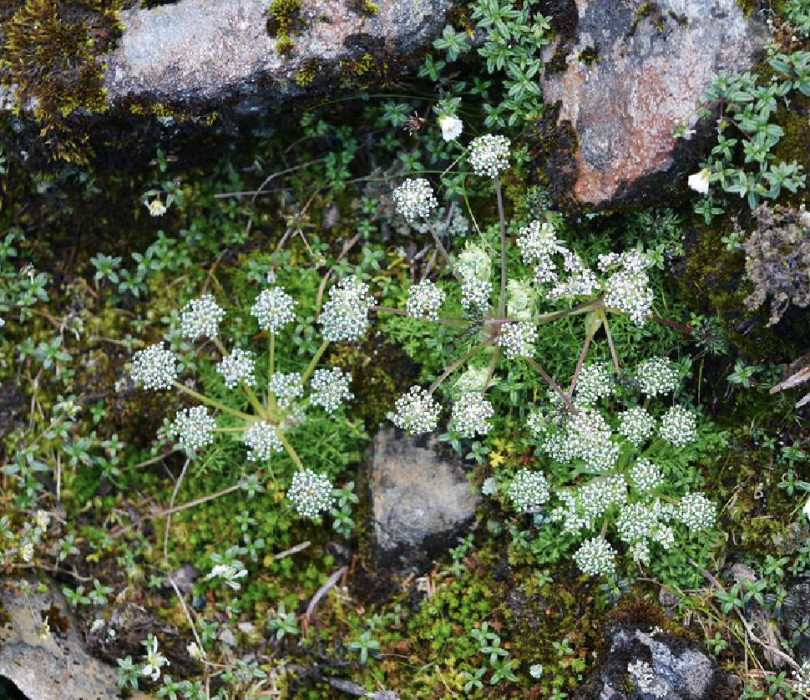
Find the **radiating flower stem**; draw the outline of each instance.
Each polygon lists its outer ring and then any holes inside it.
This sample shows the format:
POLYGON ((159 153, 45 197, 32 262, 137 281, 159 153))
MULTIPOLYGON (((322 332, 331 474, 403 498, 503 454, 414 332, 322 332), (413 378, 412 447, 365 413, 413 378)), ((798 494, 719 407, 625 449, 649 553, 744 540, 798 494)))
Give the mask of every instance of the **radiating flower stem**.
POLYGON ((324 340, 318 349, 310 362, 301 378, 301 385, 305 384, 317 366, 317 365, 330 343, 328 340, 324 340))
POLYGON ((532 358, 525 358, 530 365, 534 368, 561 399, 569 410, 573 411, 574 409, 573 405, 570 399, 561 388, 539 364, 532 358))
POLYGON ((506 223, 502 195, 500 182, 497 176, 494 179, 498 208, 500 227, 501 257, 501 272, 500 293, 498 307, 498 311, 499 317, 505 317, 506 301, 507 271, 507 254, 506 223))
POLYGON ((621 374, 621 369, 619 365, 618 359, 608 321, 606 312, 605 312, 604 308, 599 311, 599 315, 603 323, 610 351, 615 370, 619 377, 621 374))
POLYGON ((428 391, 431 396, 447 377, 448 377, 462 365, 469 360, 488 343, 485 342, 476 346, 459 358, 446 368, 442 374, 432 383, 428 391))
POLYGON ((208 405, 235 417, 251 422, 256 422, 256 416, 252 416, 243 412, 233 409, 218 401, 209 398, 193 390, 188 388, 176 380, 172 380, 172 385, 177 389, 208 405))
POLYGON ((276 430, 277 434, 282 444, 296 465, 300 472, 306 471, 302 462, 297 453, 284 435, 280 430, 276 430))

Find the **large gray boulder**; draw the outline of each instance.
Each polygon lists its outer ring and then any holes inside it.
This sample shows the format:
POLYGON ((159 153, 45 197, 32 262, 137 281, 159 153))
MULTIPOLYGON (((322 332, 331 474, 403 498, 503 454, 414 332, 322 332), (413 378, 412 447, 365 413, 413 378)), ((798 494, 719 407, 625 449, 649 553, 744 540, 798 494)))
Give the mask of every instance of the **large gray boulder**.
POLYGON ((665 193, 665 187, 682 180, 696 164, 699 150, 705 147, 706 124, 699 124, 699 104, 714 73, 743 72, 753 67, 769 35, 765 26, 754 17, 746 18, 738 0, 659 0, 654 3, 633 3, 614 0, 569 0, 577 15, 575 29, 552 45, 546 58, 563 70, 548 73, 543 80, 544 98, 559 107, 555 124, 563 129, 561 138, 544 138, 544 144, 556 144, 568 151, 566 158, 552 146, 546 165, 550 181, 562 197, 571 197, 575 203, 604 208, 665 193), (677 140, 675 129, 698 130, 696 134, 677 140))
POLYGON ((230 102, 243 111, 259 104, 279 103, 297 96, 312 95, 325 86, 333 88, 353 79, 373 78, 375 71, 389 70, 431 41, 441 29, 452 0, 420 0, 416 2, 393 0, 375 0, 376 13, 363 10, 364 3, 353 0, 302 0, 287 33, 292 46, 285 56, 278 50, 284 35, 273 37, 268 30, 268 0, 185 0, 151 9, 132 9, 120 13, 124 31, 116 49, 108 56, 104 84, 113 105, 129 98, 145 98, 172 103, 221 105, 230 102))
POLYGON ((376 552, 382 563, 401 571, 422 569, 452 546, 473 518, 480 499, 471 486, 459 461, 444 459, 439 454, 439 445, 435 438, 417 440, 387 427, 378 433, 368 451, 368 468, 371 505, 371 522, 376 552))

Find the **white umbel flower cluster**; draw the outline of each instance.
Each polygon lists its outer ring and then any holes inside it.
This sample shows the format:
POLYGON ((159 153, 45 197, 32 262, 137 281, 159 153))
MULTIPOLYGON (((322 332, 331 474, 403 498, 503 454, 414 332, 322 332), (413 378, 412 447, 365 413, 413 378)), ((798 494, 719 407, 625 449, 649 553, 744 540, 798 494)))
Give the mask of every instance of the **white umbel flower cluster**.
POLYGON ((635 406, 619 414, 619 433, 628 439, 634 446, 638 447, 645 443, 655 432, 656 423, 654 418, 643 408, 639 406, 635 406))
POLYGON ((243 437, 243 441, 248 448, 248 454, 247 456, 250 461, 261 461, 269 459, 273 452, 278 453, 283 450, 283 446, 278 436, 276 427, 265 421, 259 421, 253 423, 244 430, 243 437))
POLYGON ((360 340, 366 332, 369 325, 368 316, 369 308, 373 305, 374 301, 369 292, 368 286, 356 277, 348 277, 343 279, 329 291, 329 300, 325 303, 319 320, 323 328, 323 334, 325 339, 331 342, 352 342, 360 340))
POLYGON ((654 357, 638 365, 636 371, 636 378, 642 393, 653 398, 670 393, 676 389, 679 383, 679 374, 675 363, 665 357, 654 357))
POLYGON ((407 180, 393 191, 393 197, 397 211, 411 224, 419 220, 428 219, 432 212, 439 206, 430 184, 425 178, 415 178, 407 180))
POLYGON ((351 400, 354 396, 349 387, 352 376, 338 368, 315 370, 310 381, 312 393, 309 398, 312 404, 323 408, 330 415, 337 411, 343 402, 351 400))
POLYGON ((494 179, 501 172, 508 168, 510 151, 510 141, 506 136, 486 134, 475 139, 469 145, 469 162, 475 174, 488 177, 494 179))
POLYGON ((682 498, 676 512, 676 516, 677 520, 685 525, 690 531, 695 532, 712 528, 716 519, 716 506, 701 494, 695 493, 689 493, 682 498))
POLYGON ((559 280, 553 256, 565 253, 566 249, 558 239, 553 224, 545 222, 534 221, 520 229, 516 241, 521 252, 524 263, 535 266, 536 281, 541 284, 553 283, 559 280))
POLYGON ((574 555, 574 560, 580 570, 584 573, 591 576, 612 575, 615 571, 615 551, 609 542, 599 536, 585 541, 574 555))
POLYGON ((317 474, 309 470, 296 472, 292 480, 291 485, 286 495, 295 510, 302 516, 315 519, 323 512, 328 511, 334 504, 334 500, 332 484, 326 476, 317 474))
POLYGON ((549 436, 541 446, 552 459, 562 463, 570 463, 576 460, 582 460, 590 471, 598 473, 605 472, 613 468, 618 458, 619 451, 618 445, 613 442, 611 429, 600 412, 594 409, 584 407, 579 409, 568 419, 563 431, 549 436))
POLYGON ((395 412, 391 417, 392 423, 409 434, 420 434, 433 431, 437 426, 441 408, 428 391, 420 386, 412 386, 408 392, 397 399, 395 406, 395 412))
POLYGON ((490 421, 494 412, 492 405, 479 393, 470 392, 461 395, 452 407, 450 427, 464 437, 471 438, 477 435, 486 435, 491 429, 490 421))
POLYGON ((215 419, 209 415, 207 407, 202 406, 194 407, 180 410, 176 415, 175 419, 170 428, 170 433, 188 453, 193 453, 213 442, 214 438, 213 432, 216 426, 215 419))
POLYGON ((407 313, 410 317, 437 321, 439 311, 445 300, 445 292, 430 280, 425 279, 410 287, 406 307, 407 313))
POLYGON ((260 329, 277 333, 281 328, 295 319, 294 309, 297 303, 283 288, 275 286, 262 291, 257 298, 251 309, 251 313, 257 320, 260 329))
MULTIPOLYGON (((627 485, 624 477, 620 474, 593 480, 579 488, 574 497, 567 502, 569 512, 564 512, 565 518, 571 521, 564 525, 568 531, 575 531, 581 528, 592 529, 596 521, 614 505, 625 505, 627 498, 627 485), (572 512, 575 508, 578 503, 578 515, 575 519, 572 512)), ((556 513, 555 519, 561 519, 562 513, 556 513)))
POLYGON ((661 420, 661 424, 659 431, 660 436, 677 448, 681 448, 694 441, 697 437, 697 422, 695 414, 679 405, 674 405, 665 413, 661 420))
POLYGON ((231 389, 236 388, 241 382, 248 386, 255 386, 255 360, 252 352, 236 348, 231 354, 226 356, 217 364, 216 369, 223 379, 226 386, 231 389))
POLYGON ((133 381, 148 390, 158 390, 170 388, 177 375, 177 360, 173 353, 166 349, 162 343, 151 346, 134 354, 132 363, 131 374, 133 381))
POLYGON ((303 387, 300 373, 283 373, 275 372, 269 384, 269 388, 276 400, 278 405, 282 410, 287 408, 293 400, 301 397, 303 393, 303 387))
POLYGON ((638 491, 643 493, 658 488, 663 482, 664 478, 660 469, 648 460, 644 459, 640 459, 631 469, 630 476, 638 491))
POLYGON ((598 269, 605 271, 615 267, 619 268, 604 282, 605 302, 606 307, 615 309, 627 314, 638 327, 643 326, 651 314, 654 297, 646 270, 652 265, 650 258, 636 250, 600 256, 598 269))
POLYGON ((537 339, 537 330, 534 324, 523 321, 504 324, 497 338, 497 343, 504 351, 505 356, 509 359, 515 359, 521 357, 531 357, 534 353, 534 344, 537 339))
POLYGON ((181 310, 180 315, 181 331, 183 335, 193 341, 201 337, 213 338, 217 337, 220 324, 225 315, 225 311, 216 302, 212 295, 208 294, 191 301, 181 310))
POLYGON ((468 243, 458 258, 456 268, 461 280, 461 299, 463 307, 469 312, 473 311, 484 312, 488 307, 493 288, 490 280, 492 265, 490 257, 484 249, 477 245, 468 243))
POLYGON ((592 406, 600 400, 612 395, 615 387, 614 378, 609 363, 595 363, 590 365, 583 366, 578 377, 575 392, 575 403, 576 407, 587 406, 592 406))
POLYGON ((518 511, 524 513, 534 511, 549 500, 549 487, 545 476, 540 472, 523 469, 517 473, 508 490, 508 495, 513 505, 518 511))

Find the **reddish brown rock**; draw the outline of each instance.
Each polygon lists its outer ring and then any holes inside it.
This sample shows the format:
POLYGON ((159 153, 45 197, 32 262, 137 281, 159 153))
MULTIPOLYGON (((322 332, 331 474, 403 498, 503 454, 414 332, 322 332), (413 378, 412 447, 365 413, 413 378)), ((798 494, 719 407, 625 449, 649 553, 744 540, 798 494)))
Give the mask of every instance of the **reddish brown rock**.
MULTIPOLYGON (((602 208, 639 199, 662 187, 682 179, 696 163, 695 136, 677 140, 673 133, 678 127, 705 132, 707 125, 699 123, 699 103, 714 73, 742 72, 753 67, 768 36, 765 27, 755 18, 746 18, 735 0, 662 0, 644 5, 616 0, 575 0, 578 21, 573 39, 564 50, 561 43, 551 51, 568 50, 562 71, 545 76, 543 88, 547 102, 558 104, 557 124, 572 129, 576 138, 567 170, 575 170, 570 194, 576 202, 602 208)), ((559 155, 546 165, 552 180, 559 175, 559 155)))

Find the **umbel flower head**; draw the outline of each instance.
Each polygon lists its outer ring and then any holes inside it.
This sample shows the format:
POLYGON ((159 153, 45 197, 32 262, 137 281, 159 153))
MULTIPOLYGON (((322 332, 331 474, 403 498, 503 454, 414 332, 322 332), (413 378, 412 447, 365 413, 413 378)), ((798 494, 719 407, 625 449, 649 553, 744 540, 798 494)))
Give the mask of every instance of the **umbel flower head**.
POLYGON ((300 515, 314 519, 322 512, 328 511, 334 504, 333 488, 327 476, 317 474, 309 470, 296 472, 286 496, 300 515))
POLYGON ((636 370, 636 379, 643 394, 653 397, 670 393, 677 388, 679 381, 679 375, 676 364, 665 357, 654 357, 639 364, 636 370))
POLYGON ((202 406, 194 407, 180 410, 176 415, 175 419, 170 428, 170 433, 188 453, 193 453, 213 442, 214 438, 213 432, 216 426, 215 419, 209 415, 207 407, 202 406))
POLYGON ((437 320, 439 310, 444 302, 446 293, 431 281, 426 279, 410 287, 406 307, 408 315, 414 318, 420 318, 430 320, 437 320))
POLYGON ((331 369, 319 369, 314 372, 310 383, 312 392, 309 398, 312 404, 323 408, 327 413, 332 414, 338 409, 343 402, 351 400, 354 396, 349 387, 352 377, 338 368, 331 369))
POLYGON ((243 441, 249 450, 247 456, 250 461, 262 461, 270 458, 273 452, 277 453, 283 451, 283 446, 276 431, 276 427, 265 421, 259 421, 253 423, 244 430, 243 437, 243 441))
POLYGON ((439 206, 429 182, 424 178, 414 178, 407 180, 393 191, 393 198, 398 212, 410 223, 429 218, 434 209, 439 206))
POLYGON ((541 472, 535 472, 523 469, 517 473, 508 490, 508 496, 517 510, 521 512, 530 512, 537 509, 549 499, 549 489, 547 480, 541 472))
POLYGON ((135 383, 141 385, 148 390, 169 389, 177 376, 177 359, 170 351, 165 348, 163 343, 158 343, 134 354, 132 363, 131 376, 135 383))
POLYGON ((374 301, 369 292, 368 286, 356 277, 352 276, 343 279, 329 291, 329 300, 325 303, 319 319, 323 329, 324 338, 331 342, 339 342, 343 341, 352 342, 360 340, 366 332, 369 326, 368 312, 374 301))
POLYGON ((261 292, 251 309, 251 314, 257 319, 259 327, 263 330, 267 330, 276 333, 285 325, 293 321, 295 317, 294 310, 297 302, 280 287, 274 286, 261 292))
POLYGON ((469 149, 469 162, 475 174, 492 178, 508 168, 510 151, 510 141, 506 136, 486 134, 475 139, 471 142, 469 149))
POLYGON ((599 536, 585 541, 574 556, 574 560, 581 571, 590 576, 611 575, 615 572, 615 551, 609 542, 599 536))
POLYGON ((291 373, 281 373, 274 373, 269 386, 271 392, 277 400, 278 406, 282 409, 286 409, 291 403, 294 400, 301 397, 303 393, 303 386, 301 382, 301 375, 295 372, 291 373))
POLYGON ((242 350, 237 348, 229 355, 225 357, 217 364, 216 369, 222 377, 227 387, 231 389, 236 388, 241 382, 248 386, 254 386, 256 382, 254 374, 255 370, 255 360, 252 352, 242 350))
POLYGON ((494 412, 492 404, 488 401, 478 392, 470 392, 461 395, 457 401, 453 404, 451 418, 451 428, 464 437, 471 438, 478 434, 485 435, 492 429, 490 421, 494 412))
POLYGON ((533 323, 522 321, 520 322, 508 323, 503 326, 497 340, 499 346, 503 348, 505 356, 509 359, 515 359, 521 357, 529 357, 534 354, 534 344, 537 339, 537 330, 533 323))
POLYGON ((408 392, 396 400, 395 407, 395 412, 391 417, 392 423, 409 434, 420 434, 433 431, 437 427, 440 407, 427 390, 420 386, 412 386, 408 392))
POLYGON ((200 337, 215 338, 218 334, 220 324, 225 315, 225 311, 218 305, 212 295, 208 294, 191 301, 180 311, 181 330, 183 335, 191 340, 196 340, 200 337))
POLYGON ((695 415, 688 410, 679 405, 674 405, 666 412, 662 418, 659 433, 661 437, 677 448, 681 448, 694 441, 697 437, 697 423, 695 415))

